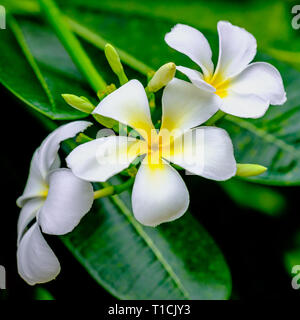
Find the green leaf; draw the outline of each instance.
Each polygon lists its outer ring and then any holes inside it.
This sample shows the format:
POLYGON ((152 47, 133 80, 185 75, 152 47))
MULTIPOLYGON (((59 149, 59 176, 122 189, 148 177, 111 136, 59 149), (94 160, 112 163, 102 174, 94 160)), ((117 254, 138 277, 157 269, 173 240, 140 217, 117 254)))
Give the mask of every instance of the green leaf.
POLYGON ((0 53, 0 82, 21 100, 31 107, 45 115, 53 119, 61 119, 68 120, 82 118, 87 115, 68 106, 62 98, 60 93, 73 93, 80 95, 87 96, 95 101, 85 79, 81 75, 73 63, 71 59, 51 30, 47 27, 37 21, 19 17, 18 21, 11 19, 9 25, 10 27, 0 33, 0 41, 5 44, 0 53))
MULTIPOLYGON (((78 70, 52 30, 38 19, 31 17, 22 17, 15 19, 10 19, 10 27, 0 33, 0 41, 6 44, 0 52, 0 82, 15 95, 33 109, 47 116, 52 119, 63 120, 68 120, 79 119, 87 116, 86 114, 76 110, 67 105, 61 96, 62 93, 68 93, 86 97, 95 104, 97 104, 98 99, 89 86, 87 82, 78 70)), ((117 80, 110 69, 103 52, 85 43, 83 43, 97 68, 106 80, 111 83, 117 80)), ((141 79, 140 75, 130 70, 128 74, 132 77, 141 79)))
POLYGON ((92 210, 72 233, 62 237, 63 241, 75 256, 87 270, 91 276, 112 294, 121 299, 228 299, 231 291, 231 279, 229 270, 220 251, 213 240, 200 224, 188 213, 182 218, 174 222, 162 225, 156 228, 144 227, 137 222, 130 211, 130 200, 128 192, 120 195, 97 200, 92 210))

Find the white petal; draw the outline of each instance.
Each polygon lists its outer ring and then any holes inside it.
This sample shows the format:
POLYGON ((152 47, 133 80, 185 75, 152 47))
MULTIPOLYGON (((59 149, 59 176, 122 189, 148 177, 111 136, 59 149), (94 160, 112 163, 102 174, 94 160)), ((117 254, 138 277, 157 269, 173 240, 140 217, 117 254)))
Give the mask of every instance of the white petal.
POLYGON ((33 156, 31 161, 29 174, 28 178, 23 194, 17 200, 17 206, 22 207, 28 199, 31 199, 36 197, 40 197, 44 196, 46 191, 47 191, 47 182, 42 175, 40 170, 39 161, 39 150, 36 150, 33 156))
POLYGON ((72 231, 79 223, 81 219, 92 207, 94 194, 92 184, 77 177, 68 169, 58 169, 50 173, 49 178, 49 191, 45 202, 38 215, 38 221, 43 232, 49 234, 62 235, 72 231))
POLYGON ((104 99, 100 103, 93 112, 100 115, 111 118, 129 126, 137 130, 145 139, 145 132, 148 136, 150 130, 154 128, 151 118, 148 100, 146 95, 145 90, 141 83, 137 80, 131 80, 121 87, 109 95, 104 99))
POLYGON ((22 238, 17 251, 17 259, 18 271, 20 275, 28 284, 33 285, 39 283, 44 283, 52 280, 56 278, 60 271, 60 266, 59 262, 57 258, 47 243, 42 235, 38 225, 35 223, 25 234, 22 238))
POLYGON ((145 143, 132 138, 128 138, 124 136, 110 136, 108 137, 100 138, 86 143, 79 146, 72 151, 66 159, 68 167, 71 168, 73 173, 78 177, 85 180, 98 182, 101 181, 105 181, 114 175, 120 172, 129 166, 132 161, 138 156, 140 151, 139 147, 140 143, 145 143))
POLYGON ((236 174, 236 162, 234 157, 233 146, 230 138, 226 131, 222 129, 213 127, 201 127, 188 131, 183 137, 177 138, 174 143, 174 151, 168 158, 168 160, 184 168, 190 172, 204 177, 206 178, 220 181, 229 179, 236 174))
POLYGON ((251 64, 244 70, 239 74, 231 80, 231 90, 241 94, 253 94, 258 96, 262 99, 273 105, 279 105, 283 104, 286 100, 286 94, 284 88, 282 79, 280 74, 278 70, 270 64, 263 62, 257 62, 251 64))
POLYGON ((19 243, 25 229, 31 221, 35 218, 38 211, 44 203, 44 199, 40 198, 35 198, 30 200, 26 201, 20 213, 18 221, 18 228, 17 226, 18 232, 18 238, 17 242, 19 243))
POLYGON ((203 77, 201 73, 195 70, 181 66, 176 66, 177 70, 178 70, 186 75, 194 85, 202 89, 206 90, 210 92, 215 92, 216 90, 215 88, 203 80, 203 77))
POLYGON ((26 200, 36 197, 44 196, 47 191, 48 185, 47 178, 49 171, 55 168, 58 168, 60 164, 60 160, 57 153, 60 146, 60 142, 74 136, 78 133, 85 130, 89 126, 93 123, 85 121, 75 121, 62 126, 55 130, 49 135, 46 138, 42 143, 40 147, 36 150, 31 161, 29 176, 23 194, 17 200, 17 205, 21 207, 23 206, 26 200))
POLYGON ((211 59, 212 55, 211 49, 209 43, 201 32, 194 28, 187 25, 177 24, 172 29, 169 33, 166 34, 165 39, 166 43, 171 47, 176 50, 186 55, 201 67, 205 75, 209 75, 213 73, 213 69, 214 67, 211 59))
POLYGON ((146 156, 138 171, 135 181, 132 193, 132 204, 134 216, 142 224, 149 226, 155 226, 165 222, 174 220, 182 216, 187 210, 189 203, 189 194, 184 182, 178 173, 178 172, 165 162, 160 165, 148 165, 146 156))
POLYGON ((256 54, 257 45, 256 40, 251 34, 244 29, 233 25, 231 23, 223 21, 218 22, 219 44, 219 57, 217 67, 215 73, 217 74, 221 74, 223 79, 226 79, 235 75, 245 69, 247 65, 251 62, 256 54))
POLYGON ((161 129, 166 129, 170 131, 177 130, 183 133, 188 129, 200 125, 210 118, 218 109, 222 100, 215 94, 201 89, 188 82, 174 78, 166 87, 163 92, 162 103, 163 112, 162 117, 162 124, 161 129))
POLYGON ((50 166, 50 171, 53 170, 60 168, 61 165, 61 161, 59 155, 57 154, 55 159, 51 167, 50 166))
POLYGON ((53 166, 57 165, 57 153, 59 149, 61 142, 69 138, 73 137, 80 132, 84 131, 88 127, 93 124, 91 122, 83 121, 75 121, 59 127, 55 130, 44 140, 39 149, 39 160, 40 170, 45 180, 50 170, 53 169, 53 166))
POLYGON ((238 117, 249 118, 258 118, 263 116, 269 107, 269 103, 264 100, 258 96, 253 94, 240 94, 229 90, 227 96, 222 99, 222 104, 219 108, 224 112, 238 117))

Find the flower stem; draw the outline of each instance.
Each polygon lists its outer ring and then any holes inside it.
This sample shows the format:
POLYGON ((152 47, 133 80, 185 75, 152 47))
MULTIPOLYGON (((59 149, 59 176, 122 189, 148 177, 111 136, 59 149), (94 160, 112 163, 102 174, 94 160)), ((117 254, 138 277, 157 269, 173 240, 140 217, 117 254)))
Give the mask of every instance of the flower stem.
MULTIPOLYGON (((112 186, 107 186, 102 189, 98 190, 94 192, 94 199, 97 199, 109 196, 115 195, 121 193, 127 189, 131 187, 134 181, 134 178, 130 178, 125 182, 121 184, 112 186)), ((104 183, 103 185, 105 185, 104 183)))
POLYGON ((50 24, 54 29, 58 37, 71 57, 73 61, 78 68, 81 72, 86 78, 92 87, 96 92, 99 90, 105 90, 106 86, 105 82, 95 68, 90 59, 82 47, 78 39, 74 35, 70 29, 59 9, 53 0, 39 0, 39 4, 47 19, 50 24))
MULTIPOLYGON (((105 46, 108 42, 97 34, 92 31, 84 26, 83 26, 74 20, 68 17, 65 17, 65 20, 69 26, 75 33, 88 42, 92 44, 98 48, 104 51, 105 46)), ((148 73, 152 73, 153 69, 143 63, 132 56, 126 52, 114 46, 116 50, 117 50, 121 60, 126 64, 144 75, 148 75, 148 73)))
POLYGON ((211 126, 215 125, 218 121, 225 117, 227 114, 220 110, 217 113, 208 120, 206 121, 204 125, 207 126, 211 126))

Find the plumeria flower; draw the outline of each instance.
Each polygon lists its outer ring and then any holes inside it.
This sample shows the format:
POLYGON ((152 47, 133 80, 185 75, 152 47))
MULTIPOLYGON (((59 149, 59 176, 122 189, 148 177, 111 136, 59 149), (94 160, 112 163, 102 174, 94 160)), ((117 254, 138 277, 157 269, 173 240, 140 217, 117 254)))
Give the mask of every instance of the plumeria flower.
POLYGON ((202 89, 215 93, 222 101, 220 108, 223 112, 237 116, 247 118, 257 118, 263 116, 267 110, 270 104, 275 105, 282 105, 286 100, 286 95, 281 76, 277 69, 270 64, 263 62, 255 62, 250 64, 256 54, 257 45, 256 40, 251 34, 244 29, 233 25, 228 22, 220 21, 217 26, 219 37, 219 56, 217 66, 215 70, 212 60, 212 52, 208 42, 201 32, 187 25, 178 24, 165 36, 165 40, 168 45, 178 51, 186 55, 197 64, 202 69, 202 73, 198 71, 181 66, 176 68, 186 75, 194 85, 202 89))
POLYGON ((45 240, 40 229, 45 233, 55 235, 60 235, 65 234, 73 230, 80 220, 91 208, 93 201, 93 189, 90 183, 82 180, 72 174, 71 170, 66 168, 60 168, 60 161, 58 153, 60 142, 74 136, 78 133, 86 129, 91 123, 84 121, 76 121, 60 127, 49 135, 35 152, 32 159, 28 180, 23 195, 17 199, 18 206, 22 208, 18 223, 18 241, 17 256, 18 270, 21 277, 30 285, 47 282, 55 278, 60 271, 60 265, 57 258, 45 240), (30 227, 30 224, 35 218, 36 220, 30 227))
POLYGON ((66 160, 68 165, 77 177, 90 181, 105 181, 126 168, 139 156, 143 155, 144 157, 136 175, 132 193, 132 206, 134 215, 139 222, 148 226, 155 226, 163 222, 175 220, 184 214, 189 204, 189 194, 184 182, 178 172, 171 166, 170 162, 178 165, 192 173, 214 180, 225 180, 235 175, 236 169, 232 143, 228 135, 223 129, 212 127, 193 128, 209 119, 217 110, 219 106, 217 96, 201 90, 188 82, 174 78, 164 90, 162 100, 162 122, 159 134, 155 129, 151 119, 149 106, 145 90, 140 82, 136 80, 132 80, 127 83, 101 101, 93 112, 114 119, 132 128, 139 133, 141 139, 124 136, 112 136, 99 138, 79 146, 70 153, 66 160))

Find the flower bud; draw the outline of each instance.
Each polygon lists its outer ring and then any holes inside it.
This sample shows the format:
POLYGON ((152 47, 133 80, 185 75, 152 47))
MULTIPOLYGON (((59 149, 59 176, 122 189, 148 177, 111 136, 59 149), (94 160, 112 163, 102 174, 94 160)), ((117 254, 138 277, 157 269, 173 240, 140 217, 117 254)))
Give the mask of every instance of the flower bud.
POLYGON ((124 72, 124 71, 119 55, 114 47, 110 44, 106 44, 104 49, 105 55, 113 72, 117 75, 122 86, 124 84, 129 81, 128 80, 124 72))
POLYGON ((87 98, 83 97, 79 97, 75 95, 69 94, 62 94, 63 99, 71 106, 76 109, 89 114, 93 111, 95 107, 94 106, 87 98))
POLYGON ((237 164, 237 169, 236 176, 243 177, 247 177, 256 176, 261 174, 265 172, 267 169, 266 167, 256 164, 237 164))
POLYGON ((170 62, 170 63, 165 64, 158 69, 148 84, 147 89, 151 92, 155 92, 159 90, 163 87, 165 86, 174 78, 176 70, 176 66, 174 63, 170 62))

